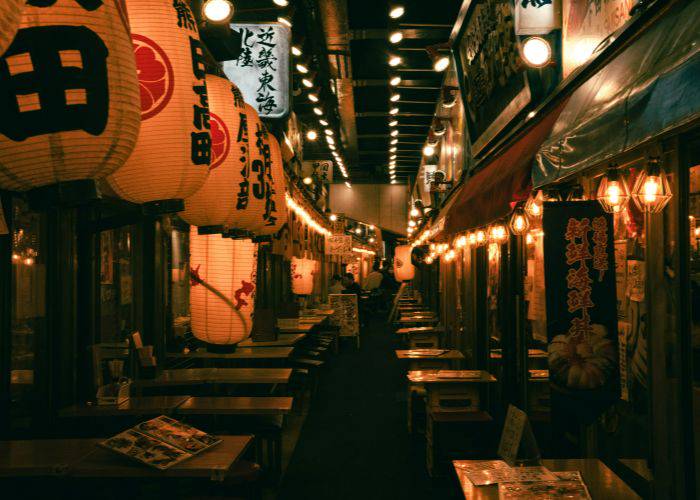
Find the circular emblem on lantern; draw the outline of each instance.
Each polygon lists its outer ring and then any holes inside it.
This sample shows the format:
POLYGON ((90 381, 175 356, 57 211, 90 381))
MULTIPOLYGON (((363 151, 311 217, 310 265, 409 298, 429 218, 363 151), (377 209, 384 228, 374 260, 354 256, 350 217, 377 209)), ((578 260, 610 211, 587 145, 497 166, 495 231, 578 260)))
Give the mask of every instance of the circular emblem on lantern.
POLYGON ((172 97, 174 88, 174 72, 168 56, 158 44, 149 38, 142 35, 132 34, 139 82, 142 116, 142 120, 146 120, 155 116, 167 105, 172 97))
POLYGON ((211 152, 211 162, 210 171, 222 164, 228 156, 231 142, 228 128, 223 120, 214 113, 210 112, 210 116, 211 152))

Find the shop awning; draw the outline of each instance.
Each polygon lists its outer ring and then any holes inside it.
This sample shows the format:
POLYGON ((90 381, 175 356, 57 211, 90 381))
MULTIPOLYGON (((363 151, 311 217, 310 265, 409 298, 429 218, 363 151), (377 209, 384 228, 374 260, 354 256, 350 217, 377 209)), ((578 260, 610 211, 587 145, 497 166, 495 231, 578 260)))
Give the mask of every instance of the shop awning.
POLYGON ((531 170, 534 156, 543 142, 549 135, 566 101, 562 101, 536 124, 521 136, 485 167, 468 179, 443 210, 445 214, 445 224, 443 233, 449 235, 484 225, 507 215, 511 209, 511 202, 525 200, 529 194, 531 186, 531 170))
POLYGON ((635 41, 577 89, 573 93, 548 138, 537 155, 533 175, 533 186, 540 187, 575 173, 630 149, 658 135, 684 125, 700 117, 700 93, 697 88, 700 77, 700 32, 697 25, 700 14, 700 2, 688 2, 673 9, 664 17, 656 22, 635 41))

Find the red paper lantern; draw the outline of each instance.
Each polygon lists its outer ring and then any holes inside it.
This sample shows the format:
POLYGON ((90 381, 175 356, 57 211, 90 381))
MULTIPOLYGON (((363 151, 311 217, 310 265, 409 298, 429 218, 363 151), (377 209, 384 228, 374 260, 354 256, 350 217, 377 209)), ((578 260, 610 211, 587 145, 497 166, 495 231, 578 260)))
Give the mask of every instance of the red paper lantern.
POLYGON ((394 276, 397 281, 409 281, 413 279, 415 274, 415 269, 411 260, 412 247, 409 244, 395 247, 394 262, 394 276))
POLYGON ((107 179, 118 196, 133 202, 160 204, 167 200, 175 200, 175 207, 201 188, 208 175, 211 156, 211 143, 207 89, 205 79, 204 49, 199 37, 196 21, 186 1, 178 0, 127 0, 128 11, 139 78, 142 125, 135 150, 124 166, 107 179))
POLYGON ((313 275, 315 271, 315 261, 308 259, 300 259, 293 256, 291 263, 292 293, 299 295, 309 295, 313 293, 313 288, 314 282, 313 275))
MULTIPOLYGON (((125 15, 118 2, 91 2, 62 1, 58 2, 41 2, 47 6, 28 5, 24 8, 19 30, 0 61, 0 100, 3 104, 0 125, 0 188, 20 191, 61 182, 103 178, 122 166, 133 150, 139 131, 138 85, 133 52, 125 15)), ((8 7, 16 14, 17 2, 2 0, 0 10, 0 26, 8 7)))
POLYGON ((249 336, 251 330, 255 299, 257 256, 257 245, 250 240, 235 240, 215 235, 199 235, 196 227, 192 227, 190 235, 190 253, 191 279, 190 302, 192 331, 195 337, 210 344, 227 345, 236 344, 249 336))
POLYGON ((269 190, 266 195, 269 199, 266 204, 267 211, 265 223, 255 228, 254 232, 259 235, 267 235, 276 234, 287 221, 287 216, 285 196, 286 184, 284 172, 284 165, 280 145, 276 138, 271 133, 267 133, 267 141, 269 149, 269 162, 266 160, 266 173, 268 174, 269 190))
POLYGON ((212 75, 207 75, 207 85, 209 97, 210 119, 212 142, 212 158, 209 176, 201 189, 185 200, 185 210, 178 215, 193 226, 225 226, 229 224, 232 214, 236 211, 237 199, 236 195, 242 178, 240 166, 240 157, 242 153, 237 143, 241 127, 245 122, 245 104, 237 87, 227 79, 212 75))
POLYGON ((3 0, 0 4, 0 55, 2 55, 12 41, 20 25, 22 13, 26 0, 3 0))

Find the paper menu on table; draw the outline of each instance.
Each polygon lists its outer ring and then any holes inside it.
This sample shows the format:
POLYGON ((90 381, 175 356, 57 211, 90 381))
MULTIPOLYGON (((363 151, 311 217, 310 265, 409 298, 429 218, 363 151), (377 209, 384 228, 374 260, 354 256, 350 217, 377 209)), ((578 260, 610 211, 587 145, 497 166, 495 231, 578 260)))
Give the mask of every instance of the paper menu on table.
POLYGON ((531 467, 514 467, 505 469, 503 468, 488 470, 484 469, 465 473, 468 479, 476 486, 480 486, 494 484, 551 481, 556 481, 559 479, 546 468, 542 466, 535 466, 531 467))
POLYGON ((438 378, 463 378, 476 379, 481 378, 481 371, 477 370, 439 370, 435 373, 438 378))
POLYGON ((544 499, 551 500, 557 499, 578 500, 592 500, 586 487, 581 481, 571 480, 556 480, 551 481, 512 483, 499 483, 498 487, 499 495, 499 499, 535 499, 540 500, 544 499))

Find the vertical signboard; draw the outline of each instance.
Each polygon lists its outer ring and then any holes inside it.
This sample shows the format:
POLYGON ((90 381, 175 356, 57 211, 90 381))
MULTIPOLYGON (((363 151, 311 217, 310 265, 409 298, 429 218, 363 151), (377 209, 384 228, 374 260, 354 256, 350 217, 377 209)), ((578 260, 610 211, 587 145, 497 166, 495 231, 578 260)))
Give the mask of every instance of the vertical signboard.
POLYGON ((560 421, 588 423, 619 397, 618 342, 617 327, 616 280, 615 270, 612 215, 605 212, 597 201, 545 203, 543 218, 545 277, 547 319, 548 356, 552 397, 552 411, 559 414, 560 421))
POLYGON ((473 153, 477 155, 510 122, 530 103, 531 95, 525 72, 525 65, 521 59, 515 28, 512 0, 473 0, 469 5, 467 13, 462 19, 454 48, 458 70, 467 119, 468 129, 473 153))
POLYGON ((530 35, 549 34, 552 30, 561 28, 561 0, 519 0, 515 2, 515 10, 516 32, 519 35, 530 35))
POLYGON ((255 108, 261 118, 281 118, 287 116, 290 110, 290 60, 289 62, 291 32, 289 28, 279 23, 263 24, 242 24, 232 23, 231 27, 235 34, 239 34, 241 39, 241 49, 239 58, 223 62, 224 73, 241 91, 246 102, 255 108))

